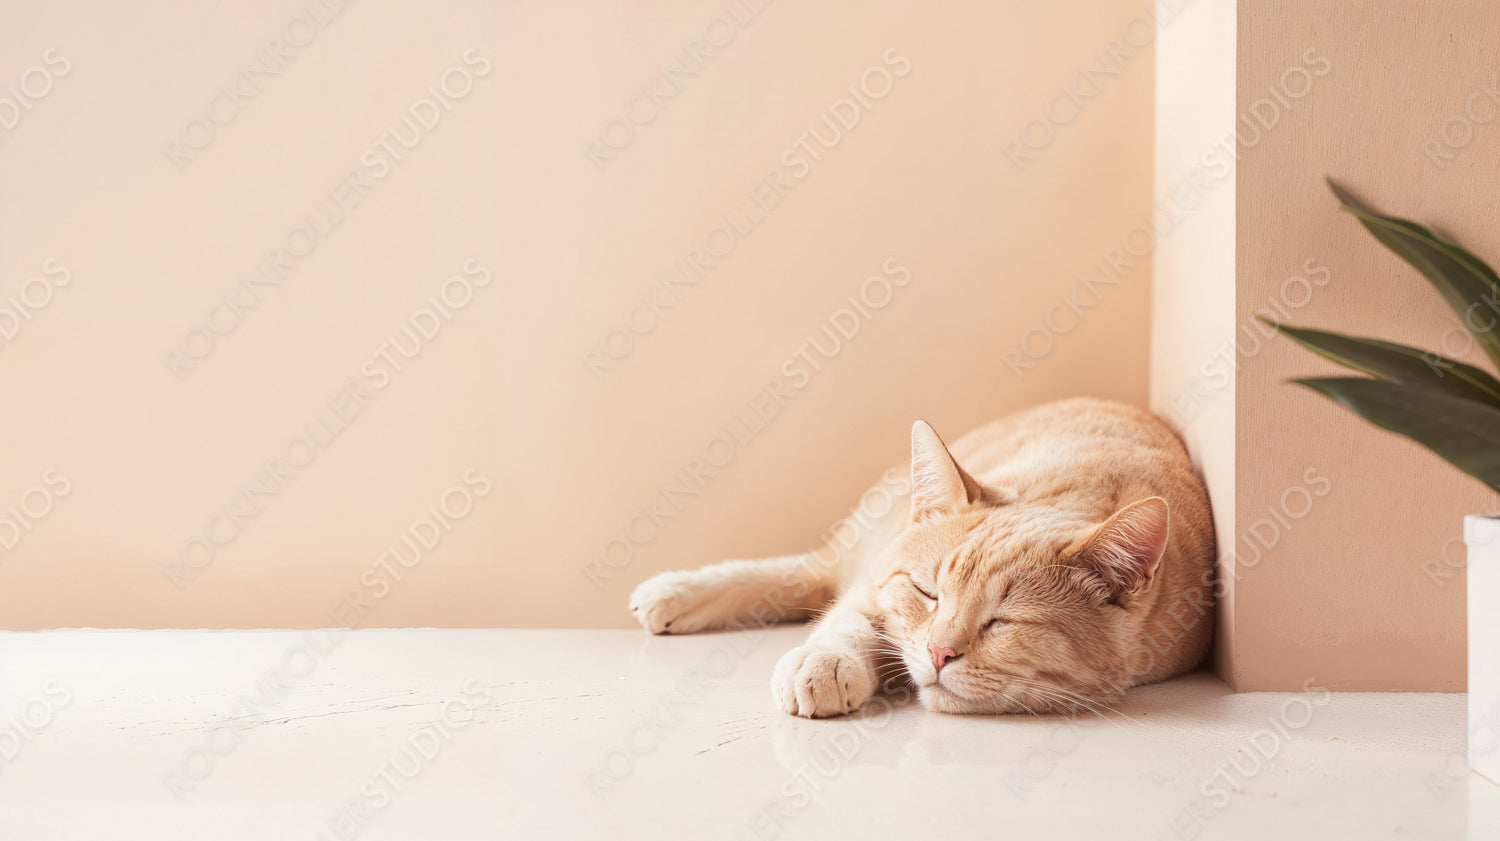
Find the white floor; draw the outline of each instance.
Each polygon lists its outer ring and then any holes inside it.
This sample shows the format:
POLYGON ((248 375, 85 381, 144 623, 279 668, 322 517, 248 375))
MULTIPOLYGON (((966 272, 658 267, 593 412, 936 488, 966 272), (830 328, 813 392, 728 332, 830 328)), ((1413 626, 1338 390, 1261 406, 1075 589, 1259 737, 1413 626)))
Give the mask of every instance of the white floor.
POLYGON ((854 720, 805 721, 772 710, 767 687, 772 663, 803 634, 795 627, 754 634, 659 637, 624 631, 369 631, 323 636, 284 632, 64 632, 0 635, 0 839, 47 839, 768 839, 772 838, 1451 839, 1500 839, 1500 787, 1463 772, 1463 695, 1231 694, 1204 674, 1141 690, 1110 719, 936 716, 897 699, 854 720))

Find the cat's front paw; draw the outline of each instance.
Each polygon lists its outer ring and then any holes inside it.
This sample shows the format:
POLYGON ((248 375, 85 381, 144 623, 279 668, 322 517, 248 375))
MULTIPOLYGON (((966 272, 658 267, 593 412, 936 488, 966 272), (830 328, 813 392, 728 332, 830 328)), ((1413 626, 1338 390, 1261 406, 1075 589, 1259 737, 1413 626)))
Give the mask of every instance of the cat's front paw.
POLYGON ((775 669, 772 681, 772 692, 776 701, 785 712, 803 717, 818 718, 848 714, 857 710, 872 697, 877 687, 877 672, 869 658, 854 650, 809 643, 792 650, 782 657, 775 669))
POLYGON ((637 587, 630 597, 629 608, 644 628, 654 634, 684 634, 707 629, 712 615, 706 608, 707 597, 694 571, 677 571, 658 574, 648 579, 637 587))

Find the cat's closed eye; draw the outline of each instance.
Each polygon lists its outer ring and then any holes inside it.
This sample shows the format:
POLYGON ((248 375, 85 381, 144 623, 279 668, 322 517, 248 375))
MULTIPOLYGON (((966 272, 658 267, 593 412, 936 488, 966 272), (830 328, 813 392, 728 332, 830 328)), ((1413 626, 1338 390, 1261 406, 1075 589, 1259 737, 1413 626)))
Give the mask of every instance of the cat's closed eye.
POLYGON ((908 579, 914 589, 920 594, 927 599, 933 601, 937 601, 937 596, 929 592, 919 585, 913 577, 908 576, 908 579))

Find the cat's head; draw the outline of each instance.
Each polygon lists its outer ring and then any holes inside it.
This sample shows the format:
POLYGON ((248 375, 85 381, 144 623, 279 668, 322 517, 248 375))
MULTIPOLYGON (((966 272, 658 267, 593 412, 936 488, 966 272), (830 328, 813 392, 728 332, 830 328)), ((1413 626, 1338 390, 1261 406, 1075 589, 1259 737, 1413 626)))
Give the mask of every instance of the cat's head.
MULTIPOLYGON (((899 653, 925 707, 940 712, 969 713, 1076 711, 1116 699, 1129 684, 1127 659, 1135 642, 1129 606, 1149 586, 1167 543, 1169 508, 1162 497, 1142 498, 1098 519, 1080 515, 1074 506, 1058 506, 1056 497, 1028 498, 1026 489, 991 487, 978 482, 958 465, 935 432, 920 420, 913 428, 911 519, 889 549, 893 554, 875 593, 887 644, 899 653)), ((1094 477, 1079 477, 1080 486, 1094 477)))

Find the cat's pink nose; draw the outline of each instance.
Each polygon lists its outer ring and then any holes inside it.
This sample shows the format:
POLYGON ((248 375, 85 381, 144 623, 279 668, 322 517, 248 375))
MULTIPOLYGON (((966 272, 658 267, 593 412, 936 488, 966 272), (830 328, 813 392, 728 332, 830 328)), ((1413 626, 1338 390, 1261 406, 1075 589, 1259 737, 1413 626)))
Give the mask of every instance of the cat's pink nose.
POLYGON ((936 671, 941 672, 946 663, 958 658, 960 656, 954 649, 946 647, 940 647, 935 644, 929 644, 929 648, 936 671))

